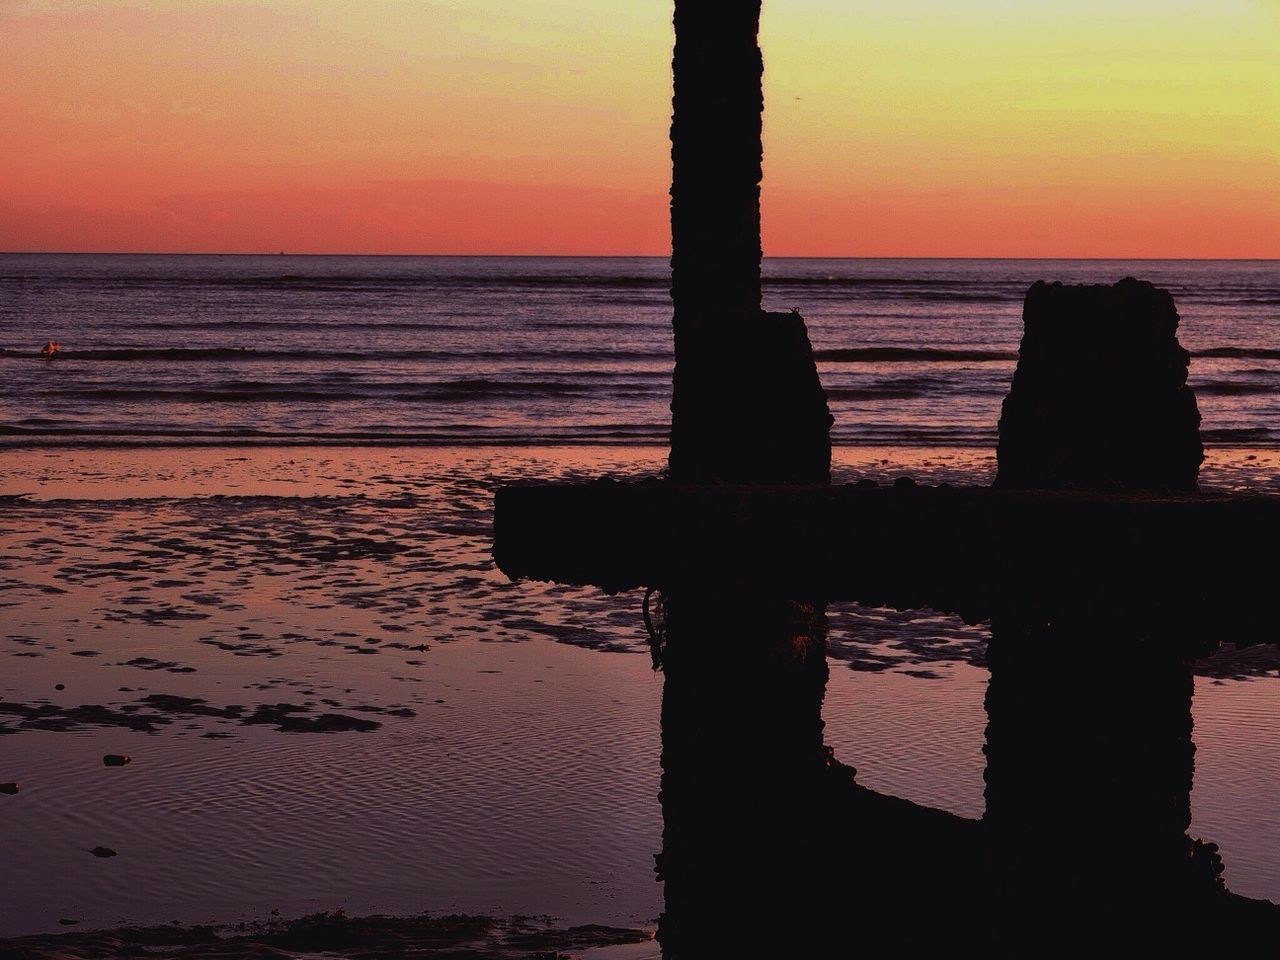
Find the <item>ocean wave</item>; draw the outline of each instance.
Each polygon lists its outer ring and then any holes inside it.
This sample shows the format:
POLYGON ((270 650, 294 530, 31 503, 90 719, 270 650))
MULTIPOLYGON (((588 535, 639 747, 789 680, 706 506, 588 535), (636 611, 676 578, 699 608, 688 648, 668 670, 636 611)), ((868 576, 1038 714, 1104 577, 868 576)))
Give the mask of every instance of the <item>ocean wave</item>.
POLYGON ((54 445, 105 447, 120 446, 351 446, 536 446, 645 445, 669 443, 669 426, 657 424, 618 424, 521 432, 472 424, 459 424, 453 429, 420 430, 389 428, 337 431, 271 431, 240 428, 216 429, 189 429, 177 426, 138 426, 127 428, 70 425, 26 426, 0 424, 0 444, 5 446, 54 445))
MULTIPOLYGON (((240 347, 121 347, 82 350, 62 349, 53 362, 70 360, 122 362, 139 361, 188 362, 325 361, 351 362, 509 360, 528 362, 573 360, 605 362, 628 361, 670 361, 670 351, 616 350, 568 348, 561 350, 526 351, 522 350, 441 350, 417 349, 395 350, 372 348, 363 351, 308 349, 289 350, 240 347)), ((22 360, 45 359, 38 351, 0 347, 0 359, 22 360)))
MULTIPOLYGON (((298 350, 242 347, 122 347, 61 350, 55 360, 108 361, 116 362, 139 361, 186 362, 316 360, 347 361, 516 360, 534 362, 550 360, 609 360, 669 361, 672 355, 668 349, 654 350, 616 349, 507 350, 389 349, 373 347, 363 350, 305 349, 298 350)), ((815 349, 815 358, 820 362, 837 363, 950 362, 1016 362, 1018 352, 1004 349, 883 346, 815 349)), ((1193 358, 1280 360, 1280 348, 1215 347, 1192 352, 1193 358)), ((0 347, 0 359, 44 359, 37 350, 0 347)), ((592 328, 611 329, 610 324, 591 324, 592 328)))
POLYGON ((901 426, 894 424, 869 424, 865 425, 852 425, 842 430, 838 425, 832 429, 831 442, 838 447, 983 447, 996 448, 996 429, 994 424, 988 429, 974 429, 967 426, 901 426))
POLYGON ((1192 381, 1190 385, 1196 394, 1202 396, 1239 396, 1276 393, 1280 391, 1276 383, 1264 383, 1233 380, 1213 380, 1201 382, 1192 381))
POLYGON ((1278 438, 1276 431, 1263 427, 1243 427, 1235 428, 1201 429, 1201 440, 1207 444, 1215 443, 1247 446, 1254 445, 1271 444, 1278 438))
MULTIPOLYGON (((73 360, 124 361, 137 360, 158 360, 180 362, 222 360, 263 359, 291 359, 306 355, 308 351, 274 351, 235 347, 181 348, 153 348, 128 347, 83 350, 63 349, 56 355, 54 361, 73 360)), ((18 350, 10 348, 0 348, 0 358, 32 359, 46 359, 36 351, 18 350)), ((338 359, 348 359, 363 355, 357 354, 331 354, 338 359)))
POLYGON ((871 347, 815 350, 815 359, 820 362, 839 363, 933 362, 1008 362, 1017 360, 1017 352, 1002 350, 957 348, 871 347))
POLYGON ((419 292, 436 288, 445 290, 507 288, 589 288, 612 289, 670 287, 668 276, 563 274, 547 275, 489 275, 470 273, 466 274, 397 275, 297 274, 253 275, 212 275, 208 274, 148 276, 44 275, 37 277, 17 275, 0 276, 0 284, 48 284, 62 286, 87 286, 95 289, 186 288, 245 289, 254 291, 333 292, 392 293, 405 290, 419 292))
POLYGON ((1280 349, 1267 348, 1218 347, 1193 352, 1192 356, 1196 358, 1219 358, 1280 360, 1280 349))
MULTIPOLYGON (((270 331, 279 330, 295 330, 314 331, 318 325, 314 319, 290 320, 276 318, 266 319, 246 319, 238 317, 215 320, 139 320, 128 324, 129 329, 186 331, 209 330, 243 331, 248 330, 270 331)), ((394 321, 379 319, 357 320, 339 320, 327 318, 320 325, 326 330, 361 330, 375 333, 381 331, 434 331, 455 329, 475 330, 475 323, 435 318, 407 321, 394 321)))
MULTIPOLYGON (((137 427, 128 429, 58 425, 44 427, 0 425, 0 448, 59 447, 237 447, 402 446, 442 447, 665 446, 669 445, 669 427, 664 423, 606 425, 593 428, 570 426, 533 432, 459 424, 454 430, 373 429, 341 431, 286 432, 236 429, 218 430, 191 430, 178 427, 137 427)), ((833 430, 832 442, 835 447, 952 447, 996 449, 996 428, 904 427, 884 424, 833 430)), ((1272 448, 1280 441, 1278 432, 1258 426, 1201 430, 1205 445, 1272 448)))
POLYGON ((369 401, 399 403, 461 402, 470 400, 596 395, 612 399, 652 397, 667 387, 667 379, 656 380, 652 386, 637 382, 610 383, 606 380, 579 382, 552 380, 501 380, 478 378, 453 380, 434 383, 364 384, 343 381, 327 387, 322 384, 292 385, 276 383, 233 383, 175 387, 139 385, 68 387, 61 386, 53 393, 58 397, 99 402, 132 403, 269 403, 354 402, 369 401))
POLYGON ((850 402, 912 399, 931 396, 937 397, 961 394, 967 397, 978 397, 1003 396, 1007 391, 1007 384, 1002 381, 983 382, 975 379, 962 384, 951 378, 932 376, 901 376, 867 382, 860 377, 851 382, 824 383, 824 390, 830 402, 850 402))
MULTIPOLYGON (((969 348, 861 347, 815 350, 815 358, 821 362, 847 363, 898 362, 951 362, 955 361, 980 362, 1016 361, 1019 355, 1016 351, 993 349, 969 348)), ((1214 358, 1280 360, 1280 349, 1264 348, 1216 347, 1191 352, 1194 358, 1214 358)))

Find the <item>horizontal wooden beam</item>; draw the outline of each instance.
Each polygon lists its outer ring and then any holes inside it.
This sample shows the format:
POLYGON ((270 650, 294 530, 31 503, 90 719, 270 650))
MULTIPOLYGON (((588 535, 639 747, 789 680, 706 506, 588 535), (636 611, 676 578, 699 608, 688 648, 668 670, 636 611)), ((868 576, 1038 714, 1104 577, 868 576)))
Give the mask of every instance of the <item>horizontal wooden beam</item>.
POLYGON ((686 486, 658 482, 518 485, 499 490, 495 503, 494 560, 509 577, 594 585, 611 592, 651 586, 672 590, 722 591, 743 599, 758 590, 791 597, 850 601, 902 609, 926 608, 959 614, 972 623, 1004 615, 1044 619, 1106 618, 1106 625, 1154 637, 1177 637, 1206 652, 1220 642, 1273 642, 1280 633, 1273 600, 1280 527, 1280 498, 1166 496, 993 490, 989 488, 825 486, 686 486))

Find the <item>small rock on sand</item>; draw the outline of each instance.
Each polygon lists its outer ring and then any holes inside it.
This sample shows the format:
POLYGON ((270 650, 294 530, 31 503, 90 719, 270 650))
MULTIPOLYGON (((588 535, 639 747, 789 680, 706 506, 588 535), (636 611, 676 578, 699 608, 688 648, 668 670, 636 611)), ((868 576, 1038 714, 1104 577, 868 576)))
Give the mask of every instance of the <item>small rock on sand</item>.
POLYGON ((104 846, 98 846, 89 851, 96 857, 101 858, 108 858, 117 856, 117 851, 104 846))
POLYGON ((115 767, 124 766, 132 762, 132 758, 127 755, 111 754, 103 755, 103 765, 110 767, 115 767))
POLYGON ((0 795, 16 795, 19 791, 19 786, 18 782, 6 782, 4 783, 0 783, 0 795))

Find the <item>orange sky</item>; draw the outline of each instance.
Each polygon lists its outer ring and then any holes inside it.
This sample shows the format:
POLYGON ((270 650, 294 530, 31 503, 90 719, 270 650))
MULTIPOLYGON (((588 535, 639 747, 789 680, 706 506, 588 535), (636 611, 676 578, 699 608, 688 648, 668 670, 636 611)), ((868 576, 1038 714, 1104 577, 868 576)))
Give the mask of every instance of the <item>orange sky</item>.
MULTIPOLYGON (((0 0, 0 250, 484 253, 666 253, 667 244, 670 0, 0 0)), ((1280 0, 765 0, 766 114, 765 249, 771 255, 1280 257, 1280 0)))

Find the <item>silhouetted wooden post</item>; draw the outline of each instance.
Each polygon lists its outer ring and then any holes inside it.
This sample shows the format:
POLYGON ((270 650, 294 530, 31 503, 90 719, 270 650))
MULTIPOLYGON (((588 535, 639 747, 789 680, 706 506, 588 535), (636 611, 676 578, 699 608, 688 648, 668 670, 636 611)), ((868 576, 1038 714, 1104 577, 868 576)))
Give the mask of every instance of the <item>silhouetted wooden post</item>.
MULTIPOLYGON (((707 956, 720 947, 735 953, 751 944, 796 942, 796 927, 812 927, 812 892, 790 879, 807 872, 817 820, 792 818, 787 807, 809 808, 827 769, 820 712, 825 682, 825 607, 767 592, 724 592, 709 588, 668 593, 663 710, 663 850, 658 860, 667 905, 658 931, 666 958, 707 956), (727 909, 712 908, 705 895, 715 888, 727 909), (784 924, 762 924, 763 917, 781 917, 784 924)), ((677 482, 829 482, 830 418, 802 318, 797 314, 766 314, 761 309, 762 56, 757 40, 761 1, 718 4, 703 0, 676 0, 671 194, 673 327, 675 343, 670 474, 677 482)))
MULTIPOLYGON (((988 651, 986 813, 993 849, 1007 872, 1005 894, 1012 914, 1049 923, 1074 916, 1083 902, 1099 917, 1130 928, 1157 927, 1219 889, 1212 849, 1188 837, 1194 761, 1191 658, 1154 621, 1153 611, 1123 590, 1081 591, 1064 610, 1030 593, 994 614, 988 651)), ((999 421, 998 488, 1195 492, 1202 454, 1196 398, 1186 382, 1190 357, 1176 337, 1179 318, 1170 293, 1130 277, 1110 286, 1036 283, 1027 294, 1018 366, 999 421)), ((1162 602, 1175 610, 1182 598, 1172 589, 1162 602)), ((1117 548, 1099 543, 1087 561, 1097 563, 1096 553, 1117 548)), ((1045 593, 1071 594, 1056 582, 1045 593)))
POLYGON ((763 61, 757 38, 761 8, 760 0, 721 4, 698 0, 676 0, 674 23, 671 218, 673 249, 671 263, 677 357, 686 341, 709 329, 720 332, 735 319, 759 312, 761 305, 760 183, 762 178, 763 61))
POLYGON ((762 178, 762 55, 757 41, 761 0, 717 4, 702 0, 677 0, 675 7, 674 94, 671 132, 673 171, 671 192, 673 325, 676 360, 673 387, 670 468, 673 479, 685 482, 828 482, 831 421, 803 321, 798 314, 771 314, 761 311, 760 183, 762 178))

